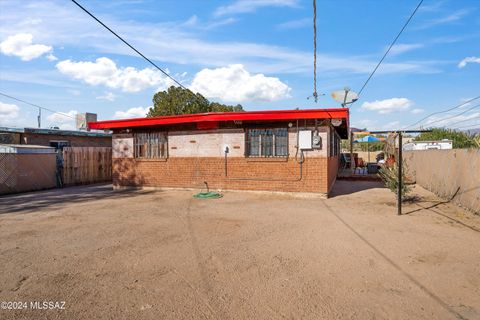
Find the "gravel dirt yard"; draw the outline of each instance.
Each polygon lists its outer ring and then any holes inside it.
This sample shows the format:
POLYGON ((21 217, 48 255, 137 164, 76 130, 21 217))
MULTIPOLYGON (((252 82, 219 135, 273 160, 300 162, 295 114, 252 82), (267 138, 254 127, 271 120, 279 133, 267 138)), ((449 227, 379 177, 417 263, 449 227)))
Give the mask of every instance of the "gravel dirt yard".
POLYGON ((480 319, 480 217, 440 200, 420 187, 415 187, 414 192, 420 199, 404 208, 405 216, 396 216, 395 195, 374 182, 338 181, 331 199, 303 199, 290 196, 227 191, 222 199, 204 200, 192 198, 193 191, 112 191, 109 185, 86 186, 24 194, 0 198, 0 301, 34 302, 65 301, 65 310, 38 310, 29 305, 25 310, 0 310, 0 319, 334 319, 480 319))

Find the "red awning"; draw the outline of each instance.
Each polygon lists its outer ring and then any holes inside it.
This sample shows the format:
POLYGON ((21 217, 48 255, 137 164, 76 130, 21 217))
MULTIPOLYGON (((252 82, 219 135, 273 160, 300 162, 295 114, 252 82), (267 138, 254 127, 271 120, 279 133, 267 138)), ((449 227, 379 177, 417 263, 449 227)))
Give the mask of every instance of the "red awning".
POLYGON ((260 111, 240 112, 220 112, 193 114, 140 118, 117 120, 110 120, 94 122, 88 122, 89 129, 112 129, 142 127, 190 123, 233 121, 260 121, 283 120, 312 119, 345 119, 348 127, 349 115, 349 108, 336 108, 334 109, 315 109, 293 110, 260 111))

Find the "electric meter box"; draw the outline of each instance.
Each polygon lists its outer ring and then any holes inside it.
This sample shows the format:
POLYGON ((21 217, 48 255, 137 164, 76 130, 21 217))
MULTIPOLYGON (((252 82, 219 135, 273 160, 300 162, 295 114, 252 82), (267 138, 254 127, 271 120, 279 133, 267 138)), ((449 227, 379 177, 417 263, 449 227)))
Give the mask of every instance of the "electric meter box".
POLYGON ((315 149, 322 149, 322 140, 320 136, 316 130, 313 134, 312 139, 312 148, 315 149))
POLYGON ((304 149, 304 150, 308 149, 312 149, 312 131, 310 130, 300 130, 298 134, 299 134, 298 140, 299 148, 300 149, 304 149))

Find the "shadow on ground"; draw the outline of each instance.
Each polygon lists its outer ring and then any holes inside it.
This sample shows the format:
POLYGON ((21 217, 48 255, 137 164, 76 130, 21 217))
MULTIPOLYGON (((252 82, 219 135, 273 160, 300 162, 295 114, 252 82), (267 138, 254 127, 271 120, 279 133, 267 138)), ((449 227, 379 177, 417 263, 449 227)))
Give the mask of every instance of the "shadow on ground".
POLYGON ((329 195, 330 198, 338 196, 351 194, 362 191, 377 188, 384 188, 384 183, 377 181, 357 181, 337 180, 334 185, 333 189, 329 195))
POLYGON ((130 197, 139 195, 140 194, 148 194, 154 191, 143 191, 131 189, 129 190, 113 190, 112 184, 99 184, 97 185, 90 185, 69 187, 60 189, 55 189, 10 195, 0 197, 0 214, 4 214, 20 212, 25 213, 36 212, 48 209, 50 210, 55 207, 67 204, 86 202, 94 200, 98 200, 120 198, 130 197))

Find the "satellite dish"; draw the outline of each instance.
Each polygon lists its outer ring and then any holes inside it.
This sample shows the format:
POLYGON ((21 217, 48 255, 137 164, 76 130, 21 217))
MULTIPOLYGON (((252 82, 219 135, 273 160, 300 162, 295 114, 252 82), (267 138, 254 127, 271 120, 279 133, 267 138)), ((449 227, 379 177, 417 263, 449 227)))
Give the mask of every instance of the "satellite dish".
POLYGON ((340 90, 332 92, 331 95, 333 99, 339 102, 344 106, 348 104, 350 104, 358 100, 358 94, 350 90, 350 88, 346 87, 342 90, 340 90))

